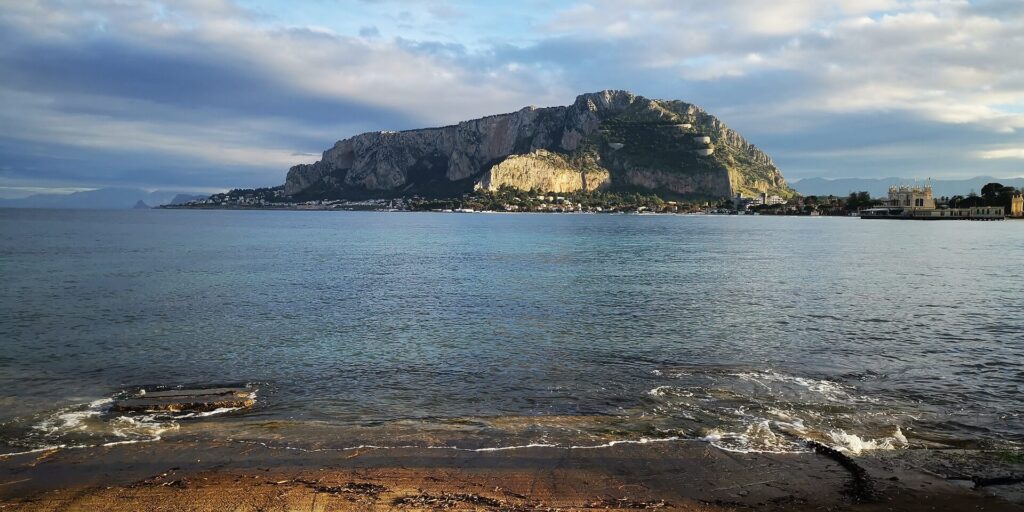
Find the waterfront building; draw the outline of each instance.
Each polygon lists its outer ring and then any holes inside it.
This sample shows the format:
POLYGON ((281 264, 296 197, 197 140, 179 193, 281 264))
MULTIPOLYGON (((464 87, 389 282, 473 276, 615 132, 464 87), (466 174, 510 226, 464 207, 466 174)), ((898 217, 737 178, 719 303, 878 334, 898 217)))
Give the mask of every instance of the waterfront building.
POLYGON ((1024 218, 1024 193, 1016 195, 1012 197, 1011 202, 1011 209, 1010 216, 1016 218, 1024 218))
POLYGON ((890 187, 888 197, 883 207, 861 210, 860 215, 861 219, 898 219, 921 220, 1000 220, 1005 218, 1004 208, 997 206, 982 206, 966 208, 937 208, 932 193, 932 188, 929 184, 923 187, 911 186, 896 186, 890 187))
POLYGON ((932 186, 929 184, 923 187, 902 185, 890 187, 886 206, 914 209, 935 209, 936 207, 934 199, 932 195, 932 186))
POLYGON ((1005 218, 1004 207, 996 206, 981 206, 968 208, 934 208, 930 209, 920 208, 909 208, 887 207, 872 208, 861 210, 860 215, 861 219, 898 219, 921 220, 1001 220, 1005 218))

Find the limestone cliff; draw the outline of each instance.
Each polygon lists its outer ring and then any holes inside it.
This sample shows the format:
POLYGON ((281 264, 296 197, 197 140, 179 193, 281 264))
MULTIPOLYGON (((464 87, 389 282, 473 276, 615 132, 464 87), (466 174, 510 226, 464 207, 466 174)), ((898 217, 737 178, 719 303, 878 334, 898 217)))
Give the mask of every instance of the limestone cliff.
POLYGON ((485 172, 475 188, 495 191, 504 186, 515 188, 521 190, 537 190, 546 192, 563 193, 581 191, 593 191, 607 186, 610 182, 609 170, 600 167, 591 159, 590 164, 572 161, 564 155, 541 149, 524 155, 511 155, 485 172))
POLYGON ((444 127, 395 132, 372 132, 339 141, 314 164, 293 166, 285 181, 285 194, 297 198, 349 198, 406 196, 411 195, 450 196, 478 188, 493 189, 505 185, 524 189, 552 187, 551 193, 603 187, 613 189, 645 189, 668 196, 725 197, 738 193, 768 192, 788 196, 793 193, 769 157, 721 122, 695 105, 677 101, 651 100, 623 91, 603 91, 579 96, 571 106, 542 108, 528 107, 516 112, 486 117, 444 127))

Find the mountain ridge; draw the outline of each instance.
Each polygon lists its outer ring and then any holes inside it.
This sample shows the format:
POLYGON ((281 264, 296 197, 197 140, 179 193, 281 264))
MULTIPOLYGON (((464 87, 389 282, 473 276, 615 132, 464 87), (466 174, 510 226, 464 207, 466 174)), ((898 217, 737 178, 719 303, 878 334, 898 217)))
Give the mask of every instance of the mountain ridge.
POLYGON ((0 199, 0 207, 11 208, 46 208, 69 209, 131 209, 140 201, 148 205, 182 204, 192 200, 205 198, 205 195, 188 194, 171 191, 158 190, 150 192, 142 189, 119 187, 107 187, 90 190, 80 191, 67 194, 35 194, 21 198, 7 199, 0 199))

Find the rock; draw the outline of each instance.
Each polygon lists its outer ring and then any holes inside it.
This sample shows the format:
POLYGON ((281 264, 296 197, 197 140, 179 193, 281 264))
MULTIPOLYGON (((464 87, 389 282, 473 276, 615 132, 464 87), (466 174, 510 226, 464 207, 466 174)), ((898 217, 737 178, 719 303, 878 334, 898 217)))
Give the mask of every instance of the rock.
POLYGON ((563 155, 542 149, 523 155, 512 155, 489 169, 477 184, 476 188, 494 191, 506 185, 520 190, 530 190, 535 189, 546 192, 561 193, 596 190, 609 184, 609 172, 589 162, 571 162, 563 155))
POLYGON ((392 197, 418 195, 451 197, 478 188, 491 189, 504 183, 517 188, 554 186, 562 191, 607 187, 613 189, 652 184, 654 193, 685 194, 707 197, 731 197, 738 193, 767 192, 789 198, 793 193, 769 157, 715 117, 696 106, 678 100, 652 100, 624 91, 604 91, 580 95, 572 105, 546 108, 527 107, 516 112, 485 117, 445 127, 393 132, 370 132, 339 141, 314 164, 292 166, 287 175, 283 192, 295 199, 392 197), (692 185, 661 189, 664 182, 684 182, 692 185), (555 161, 558 154, 568 165, 555 161), (589 183, 583 186, 584 173, 589 183))
POLYGON ((111 410, 122 412, 205 412, 226 408, 244 408, 251 407, 255 402, 255 390, 245 387, 237 388, 181 389, 154 391, 142 390, 135 394, 115 401, 111 410))

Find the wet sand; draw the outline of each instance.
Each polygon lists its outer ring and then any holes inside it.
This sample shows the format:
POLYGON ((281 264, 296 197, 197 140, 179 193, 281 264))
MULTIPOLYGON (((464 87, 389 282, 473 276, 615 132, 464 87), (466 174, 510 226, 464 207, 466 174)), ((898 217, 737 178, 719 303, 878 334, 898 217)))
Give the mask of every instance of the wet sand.
POLYGON ((858 457, 852 465, 823 453, 771 454, 739 454, 722 451, 702 442, 627 444, 595 449, 530 448, 484 452, 437 449, 366 449, 312 452, 268 447, 257 444, 174 441, 33 453, 0 459, 0 510, 80 510, 249 511, 294 510, 626 510, 649 509, 711 511, 734 510, 1003 510, 1024 512, 1024 506, 950 481, 907 456, 858 457))

